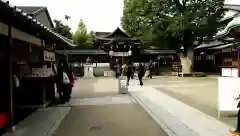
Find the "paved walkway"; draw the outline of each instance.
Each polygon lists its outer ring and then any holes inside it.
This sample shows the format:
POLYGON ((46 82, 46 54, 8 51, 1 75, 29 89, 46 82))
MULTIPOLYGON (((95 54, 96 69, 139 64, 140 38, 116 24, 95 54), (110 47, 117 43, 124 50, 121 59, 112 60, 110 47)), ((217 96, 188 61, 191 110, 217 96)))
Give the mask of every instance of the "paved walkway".
POLYGON ((208 77, 185 77, 187 78, 169 76, 167 77, 160 77, 150 80, 145 80, 145 86, 149 86, 154 88, 182 102, 203 112, 210 116, 211 116, 233 127, 237 126, 236 125, 236 117, 218 118, 218 82, 216 78, 208 77))
POLYGON ((67 115, 70 110, 70 107, 53 107, 55 108, 50 108, 40 109, 38 110, 23 121, 16 125, 16 131, 14 134, 9 132, 9 133, 4 134, 3 136, 50 136, 56 128, 61 122, 63 118, 67 115))
POLYGON ((166 134, 163 130, 139 104, 137 104, 135 99, 128 95, 124 95, 118 94, 117 89, 118 88, 116 79, 106 78, 97 78, 93 79, 81 79, 76 82, 76 85, 73 90, 72 98, 70 102, 66 104, 39 110, 31 115, 32 116, 17 125, 17 130, 15 134, 5 134, 4 136, 65 136, 69 135, 70 136, 113 136, 111 135, 118 136, 166 136, 166 134))
MULTIPOLYGON (((83 87, 83 83, 79 83, 73 93, 74 97, 67 105, 73 106, 68 114, 59 127, 53 135, 54 136, 68 136, 66 135, 75 136, 113 136, 111 135, 118 136, 166 136, 165 132, 161 129, 159 125, 151 118, 145 110, 141 108, 131 96, 127 95, 122 95, 118 94, 117 89, 118 87, 116 79, 106 78, 101 78, 92 84, 93 90, 89 90, 83 87)), ((86 80, 83 82, 87 82, 87 78, 86 80)))
MULTIPOLYGON (((161 91, 161 87, 151 86, 147 81, 158 83, 158 86, 168 85, 163 82, 159 85, 159 80, 145 80, 145 86, 138 86, 138 81, 134 80, 131 81, 129 88, 130 95, 122 95, 117 93, 117 80, 110 78, 97 78, 95 79, 81 79, 76 82, 76 86, 73 90, 73 96, 70 102, 63 105, 39 110, 26 120, 17 125, 17 131, 13 136, 64 136, 68 135, 73 136, 110 136, 114 134, 114 136, 122 135, 129 136, 163 136, 167 135, 172 136, 229 136, 228 131, 231 127, 216 119, 170 96, 163 91, 161 91)), ((181 88, 182 80, 167 80, 175 85, 170 86, 169 88, 181 88)), ((12 136, 10 133, 3 136, 12 136)), ((187 87, 191 86, 186 84, 187 87)))
POLYGON ((140 87, 136 85, 130 85, 130 93, 141 105, 160 125, 170 136, 229 136, 228 131, 231 127, 204 113, 182 102, 177 100, 154 88, 149 86, 140 87))

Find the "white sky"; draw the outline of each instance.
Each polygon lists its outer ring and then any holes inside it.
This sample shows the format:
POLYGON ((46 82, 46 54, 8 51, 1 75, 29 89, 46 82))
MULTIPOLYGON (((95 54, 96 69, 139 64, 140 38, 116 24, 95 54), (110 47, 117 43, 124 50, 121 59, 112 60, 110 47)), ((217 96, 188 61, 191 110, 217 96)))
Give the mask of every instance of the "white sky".
MULTIPOLYGON (((95 31, 110 32, 114 30, 119 26, 120 28, 120 19, 122 15, 123 4, 123 0, 66 0, 13 0, 9 0, 10 4, 18 6, 46 6, 48 9, 52 20, 56 19, 61 20, 65 22, 64 16, 67 15, 71 16, 71 20, 69 20, 69 25, 72 29, 73 33, 76 29, 79 21, 82 18, 85 23, 89 31, 91 30, 95 31)), ((228 4, 239 4, 240 6, 240 0, 226 0, 225 3, 228 4)))

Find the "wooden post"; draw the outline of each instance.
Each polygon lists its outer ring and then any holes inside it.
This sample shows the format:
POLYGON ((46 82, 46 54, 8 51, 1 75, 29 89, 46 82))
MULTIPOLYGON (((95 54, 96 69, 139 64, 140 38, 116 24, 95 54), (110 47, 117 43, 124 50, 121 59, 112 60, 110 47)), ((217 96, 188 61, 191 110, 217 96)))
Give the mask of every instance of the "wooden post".
POLYGON ((8 80, 7 78, 8 82, 9 93, 10 101, 10 113, 11 119, 10 117, 11 121, 11 129, 13 133, 15 131, 14 118, 14 108, 13 87, 12 69, 12 51, 11 53, 12 45, 12 39, 11 26, 10 24, 12 23, 9 23, 8 26, 8 38, 6 48, 6 53, 5 51, 6 55, 7 62, 8 74, 8 80))
POLYGON ((240 57, 239 59, 240 55, 240 48, 238 48, 237 51, 237 55, 238 69, 238 77, 240 77, 240 57))

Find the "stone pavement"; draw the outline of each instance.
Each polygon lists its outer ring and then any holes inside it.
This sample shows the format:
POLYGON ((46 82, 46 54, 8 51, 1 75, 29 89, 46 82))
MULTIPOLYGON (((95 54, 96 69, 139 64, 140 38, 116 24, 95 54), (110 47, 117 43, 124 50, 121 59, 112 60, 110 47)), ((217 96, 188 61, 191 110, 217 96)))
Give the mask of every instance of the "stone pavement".
POLYGON ((17 130, 15 134, 8 133, 3 136, 53 136, 68 136, 66 135, 75 136, 111 136, 113 135, 118 136, 122 135, 129 136, 166 136, 166 134, 144 109, 141 108, 131 96, 118 94, 117 89, 118 88, 116 79, 106 78, 96 78, 94 79, 81 79, 76 82, 76 85, 73 90, 72 98, 70 102, 63 105, 60 105, 43 109, 40 109, 22 122, 17 125, 17 130))
POLYGON ((74 91, 72 100, 67 105, 73 106, 68 114, 59 127, 53 135, 54 136, 68 136, 66 135, 75 136, 113 136, 111 135, 118 136, 166 136, 166 134, 154 120, 148 114, 145 110, 140 107, 132 97, 126 94, 124 95, 118 94, 117 89, 118 88, 116 79, 108 78, 97 78, 97 81, 93 82, 92 81, 92 85, 87 85, 88 79, 79 80, 79 82, 74 91), (89 88, 93 88, 93 90, 88 90, 89 88))
POLYGON ((146 86, 140 87, 137 85, 131 85, 129 88, 130 93, 137 101, 159 124, 164 130, 166 132, 171 136, 226 136, 230 135, 227 131, 232 127, 227 125, 208 115, 180 101, 179 101, 172 97, 150 86, 146 86))
POLYGON ((145 86, 149 86, 154 88, 178 100, 207 114, 208 115, 213 117, 231 126, 234 127, 236 126, 236 117, 221 118, 219 119, 218 116, 218 97, 217 99, 218 93, 217 78, 207 77, 189 77, 181 78, 183 77, 166 76, 164 77, 160 76, 151 80, 145 80, 145 86))
POLYGON ((6 133, 2 136, 49 136, 53 133, 52 130, 55 130, 57 126, 61 123, 61 121, 68 113, 70 109, 69 107, 53 107, 55 108, 50 108, 40 109, 28 117, 23 121, 16 125, 16 131, 14 134, 9 132, 10 133, 6 133))
MULTIPOLYGON (((161 90, 163 88, 176 88, 183 94, 187 94, 190 96, 199 97, 195 99, 200 102, 201 98, 214 106, 214 100, 210 99, 211 94, 213 97, 215 92, 210 92, 208 99, 204 94, 198 94, 188 88, 193 88, 196 90, 212 83, 210 79, 202 78, 202 84, 198 84, 199 80, 188 78, 182 78, 185 80, 180 80, 170 77, 159 77, 155 79, 144 80, 144 86, 139 86, 137 80, 132 80, 129 87, 130 95, 122 95, 117 93, 117 80, 110 78, 81 79, 76 82, 76 86, 74 87, 71 101, 66 104, 39 110, 30 117, 18 125, 17 126, 17 131, 13 136, 64 136, 68 135, 73 136, 110 136, 114 134, 114 136, 122 135, 131 136, 163 136, 167 135, 172 136, 228 136, 228 131, 231 127, 201 111, 190 106, 186 103, 182 102, 161 90), (185 83, 185 81, 193 81, 189 84, 185 83)), ((208 91, 204 88, 202 92, 207 93, 208 91)), ((11 136, 10 134, 6 134, 6 136, 11 136)))

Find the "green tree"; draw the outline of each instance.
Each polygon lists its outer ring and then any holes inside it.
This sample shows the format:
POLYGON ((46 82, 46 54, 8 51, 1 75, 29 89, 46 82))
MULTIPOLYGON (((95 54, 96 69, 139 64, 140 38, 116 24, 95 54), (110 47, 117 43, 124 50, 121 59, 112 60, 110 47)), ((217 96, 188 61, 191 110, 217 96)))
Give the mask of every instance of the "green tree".
POLYGON ((55 26, 53 29, 53 31, 69 39, 73 39, 72 38, 71 28, 67 25, 64 25, 62 22, 62 21, 54 19, 56 20, 54 20, 55 26))
POLYGON ((130 34, 139 38, 145 43, 149 45, 156 46, 166 47, 171 48, 176 50, 180 57, 183 68, 183 73, 190 73, 192 69, 193 52, 194 46, 201 43, 205 38, 210 38, 217 32, 219 25, 217 22, 222 18, 224 12, 223 8, 224 0, 159 0, 124 0, 124 8, 122 20, 122 25, 125 30, 130 34))
POLYGON ((76 45, 78 45, 78 48, 90 48, 94 47, 92 45, 92 38, 91 34, 88 33, 87 28, 84 22, 82 21, 84 20, 80 20, 79 25, 78 23, 78 27, 73 37, 73 40, 76 45))

